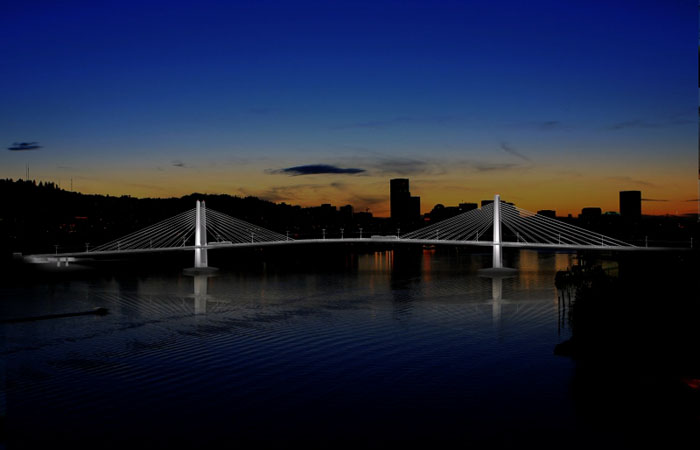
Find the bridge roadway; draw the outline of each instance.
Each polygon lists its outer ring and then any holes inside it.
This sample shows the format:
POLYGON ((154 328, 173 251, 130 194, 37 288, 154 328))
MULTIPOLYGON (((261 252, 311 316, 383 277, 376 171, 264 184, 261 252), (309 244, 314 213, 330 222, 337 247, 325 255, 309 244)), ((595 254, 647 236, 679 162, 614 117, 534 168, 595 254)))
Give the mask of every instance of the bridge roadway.
MULTIPOLYGON (((344 238, 308 239, 236 243, 224 243, 210 242, 204 247, 209 251, 227 248, 246 248, 288 246, 319 244, 354 244, 358 243, 367 244, 416 245, 467 246, 495 247, 493 241, 421 239, 402 239, 394 237, 374 237, 370 238, 344 238)), ((54 261, 58 258, 77 258, 82 259, 97 256, 122 256, 149 253, 177 251, 194 251, 197 246, 185 246, 158 248, 131 249, 107 251, 56 253, 27 255, 28 259, 33 262, 48 261, 54 261)), ((540 249, 559 250, 587 250, 610 251, 656 251, 683 250, 683 248, 667 247, 646 247, 598 245, 553 244, 501 241, 500 245, 504 248, 540 249)))

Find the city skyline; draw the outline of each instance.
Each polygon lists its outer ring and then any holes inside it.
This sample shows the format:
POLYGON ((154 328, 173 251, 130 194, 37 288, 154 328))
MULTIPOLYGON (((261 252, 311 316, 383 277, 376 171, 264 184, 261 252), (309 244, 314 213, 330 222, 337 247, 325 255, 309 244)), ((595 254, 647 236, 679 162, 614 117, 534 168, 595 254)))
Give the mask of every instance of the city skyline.
POLYGON ((445 5, 377 3, 320 4, 275 2, 252 4, 186 6, 175 3, 99 5, 76 3, 43 6, 39 11, 24 4, 4 5, 0 30, 6 54, 0 76, 4 107, 0 109, 0 178, 23 178, 28 163, 33 179, 56 182, 79 192, 142 197, 176 197, 196 192, 248 196, 306 206, 334 203, 389 217, 388 179, 410 177, 412 194, 421 197, 421 213, 429 212, 438 202, 448 206, 491 198, 497 193, 529 210, 554 209, 558 215, 577 214, 585 207, 597 206, 606 211, 618 211, 618 191, 642 190, 644 214, 697 214, 697 60, 695 54, 697 15, 689 2, 609 2, 593 5, 571 5, 542 1, 491 6, 476 2, 445 5))

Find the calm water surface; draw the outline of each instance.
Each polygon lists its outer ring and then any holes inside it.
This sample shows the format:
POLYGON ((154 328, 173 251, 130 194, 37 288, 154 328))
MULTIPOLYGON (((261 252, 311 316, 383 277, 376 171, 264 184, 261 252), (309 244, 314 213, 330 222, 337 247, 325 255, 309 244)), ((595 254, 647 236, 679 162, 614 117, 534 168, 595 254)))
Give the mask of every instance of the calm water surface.
POLYGON ((2 326, 6 427, 8 448, 36 447, 43 442, 81 444, 97 448, 151 445, 205 446, 220 442, 279 445, 297 442, 334 446, 358 444, 369 446, 444 441, 517 448, 524 443, 570 448, 572 433, 580 435, 576 442, 594 441, 607 432, 590 426, 577 415, 571 392, 573 361, 553 355, 553 347, 570 336, 562 324, 559 299, 553 282, 555 273, 573 264, 574 255, 525 251, 510 255, 509 264, 521 268, 514 278, 494 279, 477 276, 477 268, 488 265, 490 254, 422 251, 403 254, 388 252, 344 255, 346 263, 323 270, 299 265, 291 271, 261 267, 223 270, 213 277, 183 275, 181 269, 160 275, 72 276, 69 281, 41 281, 0 290, 0 312, 4 318, 108 308, 111 314, 103 317, 86 316, 2 326))

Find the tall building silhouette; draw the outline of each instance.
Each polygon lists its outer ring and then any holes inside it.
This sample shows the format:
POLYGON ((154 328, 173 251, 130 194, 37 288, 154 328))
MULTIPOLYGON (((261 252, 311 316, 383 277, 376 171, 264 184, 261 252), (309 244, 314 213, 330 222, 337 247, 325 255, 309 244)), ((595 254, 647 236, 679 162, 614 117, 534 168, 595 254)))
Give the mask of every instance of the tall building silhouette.
POLYGON ((623 218, 634 219, 641 217, 641 191, 620 191, 619 195, 620 209, 620 214, 623 218))
POLYGON ((414 222, 420 219, 420 197, 411 195, 409 188, 409 179, 398 178, 390 180, 390 203, 391 219, 397 224, 414 222))

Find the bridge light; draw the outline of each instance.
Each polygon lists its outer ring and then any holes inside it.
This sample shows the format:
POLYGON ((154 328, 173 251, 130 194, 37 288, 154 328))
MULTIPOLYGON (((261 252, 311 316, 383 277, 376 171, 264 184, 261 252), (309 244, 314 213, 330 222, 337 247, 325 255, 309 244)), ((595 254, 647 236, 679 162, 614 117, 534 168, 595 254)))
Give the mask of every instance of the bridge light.
POLYGON ((362 232, 363 230, 360 226, 359 231, 359 238, 362 239, 362 232))
POLYGON ((326 232, 325 228, 323 229, 322 230, 322 239, 325 240, 325 230, 326 232))
POLYGON ((343 239, 343 235, 344 229, 342 228, 340 228, 341 237, 341 241, 343 239))
POLYGON ((286 240, 289 241, 289 232, 287 229, 286 234, 286 240))
POLYGON ((397 239, 400 239, 400 228, 397 228, 397 239))

